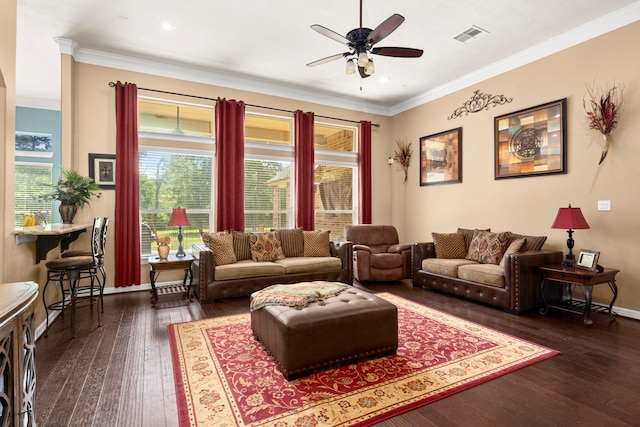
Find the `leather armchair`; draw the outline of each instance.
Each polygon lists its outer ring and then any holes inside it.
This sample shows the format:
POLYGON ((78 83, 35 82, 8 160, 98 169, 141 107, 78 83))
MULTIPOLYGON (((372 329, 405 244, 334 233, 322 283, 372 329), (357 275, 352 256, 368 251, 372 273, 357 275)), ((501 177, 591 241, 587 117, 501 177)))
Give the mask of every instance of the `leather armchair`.
POLYGON ((346 240, 353 243, 353 270, 355 279, 361 282, 372 281, 390 281, 410 278, 411 272, 411 244, 400 244, 396 227, 388 225, 351 225, 345 227, 346 240))

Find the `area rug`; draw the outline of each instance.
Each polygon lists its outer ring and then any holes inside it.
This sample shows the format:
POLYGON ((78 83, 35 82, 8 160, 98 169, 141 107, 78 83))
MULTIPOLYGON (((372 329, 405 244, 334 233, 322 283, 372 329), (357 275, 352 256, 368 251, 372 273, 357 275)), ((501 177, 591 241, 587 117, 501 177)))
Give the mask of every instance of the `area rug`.
POLYGON ((320 372, 289 382, 285 380, 270 357, 252 336, 249 313, 170 325, 169 332, 180 426, 366 426, 445 397, 552 356, 558 352, 386 293, 376 294, 398 306, 399 334, 399 347, 396 355, 378 358, 320 372))

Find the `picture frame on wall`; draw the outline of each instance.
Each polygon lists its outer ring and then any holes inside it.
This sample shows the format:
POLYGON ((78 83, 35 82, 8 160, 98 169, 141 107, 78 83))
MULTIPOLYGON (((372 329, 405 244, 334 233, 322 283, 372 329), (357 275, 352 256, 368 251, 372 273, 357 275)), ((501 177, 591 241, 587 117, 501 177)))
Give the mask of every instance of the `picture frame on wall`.
POLYGON ((109 154, 101 154, 89 153, 89 177, 104 190, 115 190, 115 185, 116 161, 116 156, 109 154))
POLYGON ((453 129, 420 138, 420 186, 439 184, 443 184, 458 183, 462 182, 462 127, 453 129))
POLYGON ((495 160, 495 179, 526 177, 551 174, 565 174, 567 161, 566 154, 566 98, 495 117, 494 122, 495 160))

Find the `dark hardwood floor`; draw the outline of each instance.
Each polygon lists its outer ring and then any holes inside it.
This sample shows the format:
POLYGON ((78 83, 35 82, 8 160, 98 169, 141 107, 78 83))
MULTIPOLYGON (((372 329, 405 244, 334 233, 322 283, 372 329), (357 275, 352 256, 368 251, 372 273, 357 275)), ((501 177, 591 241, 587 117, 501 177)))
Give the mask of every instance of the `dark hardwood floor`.
MULTIPOLYGON (((407 281, 387 284, 373 284, 366 287, 373 292, 389 292, 560 351, 560 355, 524 368, 383 422, 379 426, 608 426, 640 426, 640 322, 625 317, 612 322, 606 314, 593 313, 594 326, 584 327, 581 315, 553 311, 545 317, 533 312, 518 316, 507 314, 498 309, 414 287, 407 281)), ((71 339, 70 313, 53 321, 48 338, 41 337, 37 342, 36 353, 37 375, 36 418, 39 426, 178 426, 171 359, 166 328, 169 324, 248 311, 248 298, 234 299, 201 306, 196 302, 189 304, 175 296, 161 296, 157 309, 150 306, 148 291, 106 296, 102 327, 98 328, 95 309, 79 308, 78 337, 71 339)))

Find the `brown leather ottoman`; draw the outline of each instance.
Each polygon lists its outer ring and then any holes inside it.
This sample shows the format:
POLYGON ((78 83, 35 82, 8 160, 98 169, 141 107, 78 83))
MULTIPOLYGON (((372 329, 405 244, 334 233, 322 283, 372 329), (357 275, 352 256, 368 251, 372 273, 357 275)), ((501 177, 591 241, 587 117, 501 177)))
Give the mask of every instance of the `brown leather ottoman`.
POLYGON ((337 296, 310 303, 305 307, 267 306, 251 312, 251 324, 254 336, 260 341, 275 360, 279 369, 287 380, 297 378, 316 370, 343 364, 370 357, 395 354, 398 346, 398 330, 397 307, 389 302, 363 290, 353 288, 342 292, 337 296))

